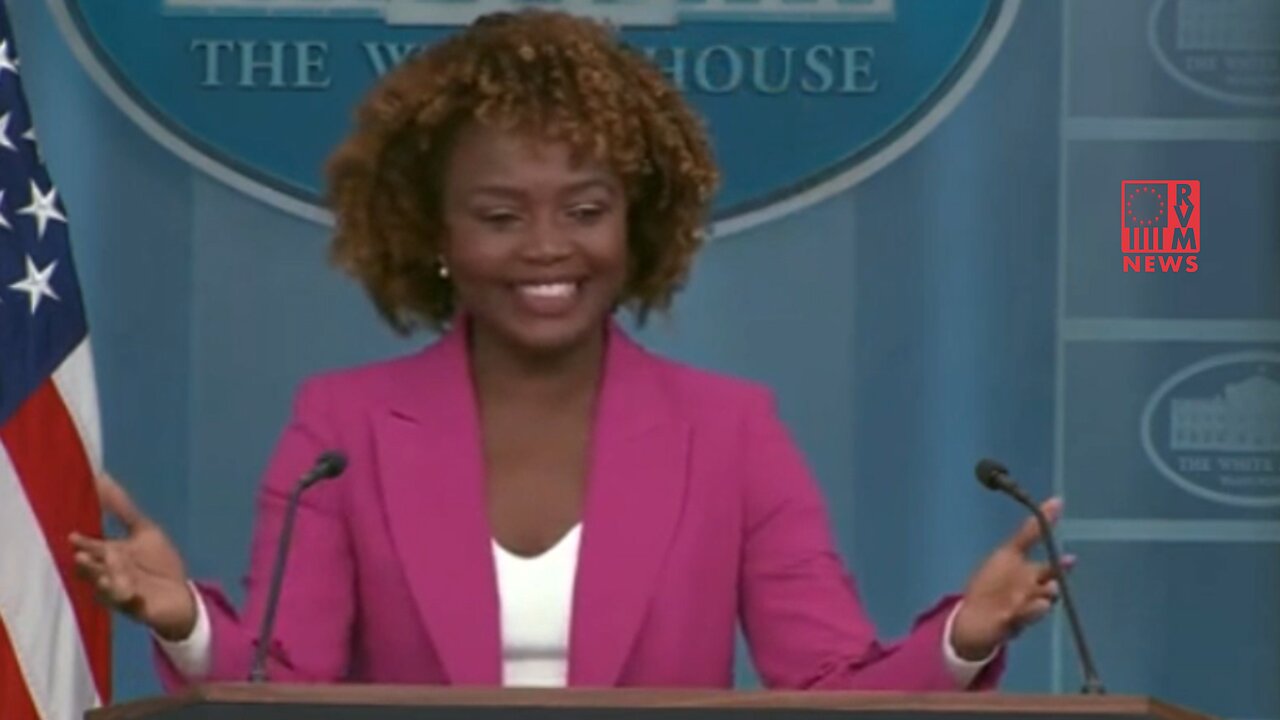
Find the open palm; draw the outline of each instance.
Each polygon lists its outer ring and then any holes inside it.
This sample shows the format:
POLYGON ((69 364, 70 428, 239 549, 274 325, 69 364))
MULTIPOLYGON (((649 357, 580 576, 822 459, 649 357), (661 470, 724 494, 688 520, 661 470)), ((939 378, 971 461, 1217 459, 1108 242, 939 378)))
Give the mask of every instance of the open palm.
POLYGON ((76 550, 75 560, 79 573, 94 585, 101 600, 154 630, 163 637, 174 640, 185 638, 194 626, 196 615, 195 603, 188 585, 184 564, 175 547, 160 527, 140 512, 122 488, 105 474, 98 481, 98 490, 104 509, 119 520, 125 529, 125 536, 115 539, 94 539, 73 532, 71 541, 76 550))
MULTIPOLYGON (((1018 634, 1023 628, 1040 620, 1050 611, 1059 594, 1058 576, 1049 564, 1031 560, 1028 555, 1042 539, 1040 525, 1032 518, 1028 518, 1013 536, 991 553, 970 579, 964 597, 964 602, 953 627, 952 642, 961 656, 970 659, 986 657, 999 645, 1018 634)), ((1061 515, 1061 501, 1055 497, 1042 504, 1041 509, 1049 523, 1055 523, 1061 515)), ((1075 558, 1066 557, 1062 564, 1068 569, 1073 563, 1075 558)))

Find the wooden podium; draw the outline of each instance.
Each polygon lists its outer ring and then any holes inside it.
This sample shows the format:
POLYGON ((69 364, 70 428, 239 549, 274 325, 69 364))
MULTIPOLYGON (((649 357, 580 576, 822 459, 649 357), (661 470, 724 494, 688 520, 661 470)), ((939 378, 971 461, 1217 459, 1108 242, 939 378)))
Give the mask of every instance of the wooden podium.
POLYGON ((1013 720, 1209 720, 1208 716, 1142 696, 1025 695, 990 693, 870 693, 862 692, 692 691, 619 689, 575 690, 462 689, 414 686, 360 685, 275 685, 226 684, 196 687, 181 695, 137 701, 86 713, 87 720, 347 720, 353 718, 373 720, 662 720, 975 720, 986 718, 1013 720))

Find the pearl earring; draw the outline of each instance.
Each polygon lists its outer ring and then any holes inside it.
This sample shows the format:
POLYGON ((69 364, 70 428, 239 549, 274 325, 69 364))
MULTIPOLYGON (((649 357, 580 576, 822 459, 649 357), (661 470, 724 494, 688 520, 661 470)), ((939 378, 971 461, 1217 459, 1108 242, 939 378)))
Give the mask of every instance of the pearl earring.
POLYGON ((446 280, 448 279, 450 274, 447 266, 441 259, 438 263, 438 274, 441 279, 446 280))

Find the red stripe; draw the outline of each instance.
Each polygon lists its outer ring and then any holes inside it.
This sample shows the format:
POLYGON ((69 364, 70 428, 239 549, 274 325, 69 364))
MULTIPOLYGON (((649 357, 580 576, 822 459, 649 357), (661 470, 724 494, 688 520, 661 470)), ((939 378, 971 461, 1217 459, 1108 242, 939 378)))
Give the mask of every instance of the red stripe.
POLYGON ((15 653, 2 618, 0 618, 0 714, 7 720, 40 720, 24 678, 17 663, 15 653))
POLYGON ((7 451, 46 540, 72 604, 100 698, 104 704, 109 703, 111 646, 109 613, 95 601, 93 588, 75 575, 72 550, 68 538, 72 530, 98 537, 102 535, 101 513, 91 469, 81 438, 52 380, 46 380, 0 430, 0 439, 7 451))

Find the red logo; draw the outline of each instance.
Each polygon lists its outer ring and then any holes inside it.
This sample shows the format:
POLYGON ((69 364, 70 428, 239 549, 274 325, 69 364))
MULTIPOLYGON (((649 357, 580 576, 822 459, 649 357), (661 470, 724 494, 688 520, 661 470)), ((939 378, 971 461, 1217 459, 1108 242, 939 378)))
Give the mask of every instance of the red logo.
POLYGON ((1124 272, 1195 272, 1199 269, 1197 255, 1200 248, 1200 184, 1193 180, 1159 181, 1123 181, 1121 203, 1122 229, 1121 241, 1124 272))

